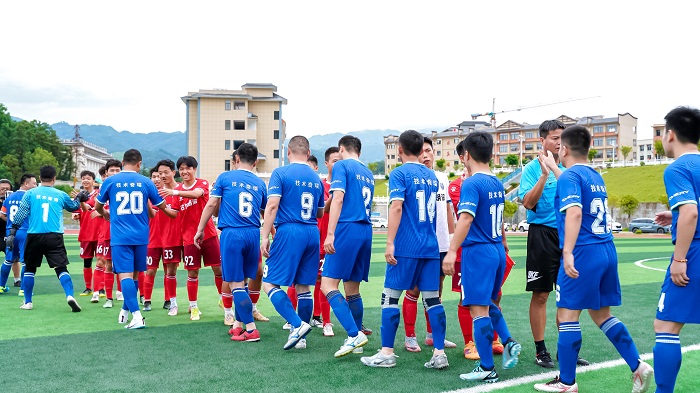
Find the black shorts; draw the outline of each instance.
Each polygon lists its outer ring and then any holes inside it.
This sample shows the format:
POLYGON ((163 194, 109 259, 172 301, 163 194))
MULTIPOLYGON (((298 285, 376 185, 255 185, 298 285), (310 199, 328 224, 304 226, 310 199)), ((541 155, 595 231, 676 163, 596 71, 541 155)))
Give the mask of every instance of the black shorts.
POLYGON ((45 233, 43 234, 27 234, 27 238, 25 246, 25 263, 27 267, 32 267, 37 268, 41 266, 43 257, 46 257, 49 267, 53 268, 66 267, 69 263, 66 250, 64 243, 63 234, 57 233, 45 233))
POLYGON ((560 265, 561 257, 561 250, 559 246, 559 238, 557 229, 542 225, 530 224, 528 232, 527 247, 526 269, 527 277, 526 291, 535 292, 550 292, 554 289, 560 265))

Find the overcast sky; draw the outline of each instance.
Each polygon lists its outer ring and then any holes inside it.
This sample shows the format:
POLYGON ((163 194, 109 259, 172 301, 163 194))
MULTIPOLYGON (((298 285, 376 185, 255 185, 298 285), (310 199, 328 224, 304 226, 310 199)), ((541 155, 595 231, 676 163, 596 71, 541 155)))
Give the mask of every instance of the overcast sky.
POLYGON ((490 111, 494 96, 497 111, 593 96, 598 98, 497 115, 498 125, 507 120, 534 123, 563 114, 575 117, 629 113, 638 117, 641 136, 651 136, 651 124, 662 122, 665 114, 676 105, 700 106, 700 83, 697 51, 699 2, 589 1, 585 2, 499 1, 410 2, 406 1, 301 2, 291 1, 137 1, 107 2, 85 1, 7 1, 2 6, 0 73, 0 99, 14 116, 48 122, 103 124, 134 132, 185 131, 185 105, 179 98, 194 90, 212 88, 238 89, 247 82, 273 82, 289 104, 282 109, 288 134, 310 135, 370 129, 442 128, 467 120, 471 113, 490 111))

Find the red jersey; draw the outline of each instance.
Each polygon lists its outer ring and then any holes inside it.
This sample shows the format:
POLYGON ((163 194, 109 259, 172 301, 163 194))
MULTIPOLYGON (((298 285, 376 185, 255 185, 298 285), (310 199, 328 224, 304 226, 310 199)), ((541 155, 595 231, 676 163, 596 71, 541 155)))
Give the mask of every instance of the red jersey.
MULTIPOLYGON (((325 256, 325 252, 323 246, 325 239, 327 235, 329 220, 329 214, 324 213, 323 217, 317 219, 318 222, 318 226, 320 234, 320 254, 325 256)), ((327 204, 330 196, 330 183, 328 183, 326 179, 323 179, 322 182, 324 189, 324 200, 327 204)))
MULTIPOLYGON (((461 188, 463 180, 462 175, 454 180, 449 184, 448 190, 448 194, 451 201, 453 205, 454 211, 457 216, 459 220, 458 207, 460 199, 461 188)), ((461 261, 462 250, 460 246, 456 254, 456 263, 461 261)))
MULTIPOLYGON (((101 218, 100 226, 100 230, 98 232, 98 242, 110 241, 111 237, 110 222, 106 220, 103 218, 101 218)), ((104 210, 109 210, 109 206, 108 205, 104 205, 104 210)))
MULTIPOLYGON (((165 215, 160 209, 154 208, 155 212, 155 216, 149 219, 149 237, 148 248, 162 248, 162 242, 161 235, 162 231, 160 218, 165 215)), ((168 216, 164 218, 169 219, 168 216)))
POLYGON ((94 211, 95 198, 99 191, 94 189, 86 203, 92 208, 86 211, 79 209, 78 213, 80 214, 80 228, 78 237, 78 241, 83 242, 90 242, 98 240, 98 229, 101 223, 98 219, 90 217, 94 211))
MULTIPOLYGON (((196 232, 204 209, 209 199, 209 183, 203 179, 196 179, 195 183, 191 186, 187 187, 183 184, 179 184, 175 189, 179 191, 192 191, 198 189, 202 190, 203 194, 201 197, 194 199, 183 197, 178 197, 179 213, 182 225, 182 239, 183 245, 193 245, 196 232)), ((205 227, 203 240, 217 236, 217 231, 212 219, 210 218, 205 227)))
MULTIPOLYGON (((161 241, 160 245, 165 248, 168 247, 177 247, 182 246, 182 238, 183 234, 182 227, 182 214, 178 214, 176 218, 172 219, 159 210, 156 216, 158 219, 158 225, 161 235, 161 241)), ((164 198, 166 204, 166 208, 168 208, 179 211, 179 197, 175 196, 168 196, 164 198)), ((176 190, 180 185, 180 183, 176 183, 175 188, 176 190)))

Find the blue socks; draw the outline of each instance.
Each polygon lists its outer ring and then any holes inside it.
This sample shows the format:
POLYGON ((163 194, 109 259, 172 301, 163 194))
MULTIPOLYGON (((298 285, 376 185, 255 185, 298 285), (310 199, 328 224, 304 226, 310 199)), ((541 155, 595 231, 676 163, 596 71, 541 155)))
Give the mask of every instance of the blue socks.
POLYGON ((400 320, 400 310, 396 304, 396 307, 388 306, 390 307, 382 307, 381 314, 381 339, 382 347, 393 348, 398 327, 400 320))
POLYGON ((669 333, 656 333, 656 343, 653 349, 655 378, 657 386, 656 393, 671 393, 674 391, 676 379, 680 369, 682 360, 681 343, 678 335, 669 333))
POLYGON ((582 334, 579 322, 562 322, 559 326, 558 354, 560 366, 560 378, 563 383, 569 385, 575 384, 577 359, 582 343, 582 334))
POLYGON ((492 303, 489 308, 489 315, 494 329, 499 335, 502 343, 505 344, 511 339, 511 335, 508 328, 505 320, 503 316, 499 307, 492 303))
POLYGON ((122 291, 124 299, 124 304, 126 307, 132 314, 137 311, 140 311, 138 302, 137 297, 137 289, 135 285, 135 281, 131 278, 126 278, 121 280, 122 291))
POLYGON ((30 272, 25 272, 23 276, 23 283, 25 303, 31 303, 32 299, 34 283, 34 273, 30 272))
MULTIPOLYGON (((346 300, 351 312, 352 316, 353 317, 358 331, 361 331, 363 322, 364 308, 362 299, 361 294, 357 294, 348 296, 346 300)), ((353 338, 355 336, 349 335, 353 338)))
MULTIPOLYGON (((22 262, 21 265, 21 272, 20 277, 22 277, 23 278, 25 273, 26 267, 25 263, 22 262)), ((24 281, 22 280, 20 289, 23 290, 24 290, 24 281)))
POLYGON ((268 296, 275 309, 278 313, 281 316, 295 328, 301 326, 302 321, 299 315, 295 311, 287 294, 278 287, 274 287, 268 292, 268 296))
POLYGON ((252 302, 245 288, 237 288, 232 291, 235 308, 237 314, 241 319, 239 320, 245 324, 253 323, 254 319, 252 313, 252 302))
POLYGON ((480 364, 484 370, 494 370, 494 365, 492 348, 493 336, 493 327, 490 317, 481 316, 473 317, 473 336, 477 349, 477 351, 480 357, 480 364))
POLYGON ((4 262, 0 268, 0 288, 2 288, 6 286, 12 266, 12 262, 10 261, 4 261, 4 262))
POLYGON ((313 312, 313 297, 311 291, 306 292, 297 294, 297 313, 302 321, 307 322, 307 323, 311 320, 313 312))
POLYGON ((439 305, 427 307, 427 312, 428 316, 432 330, 433 340, 434 344, 434 348, 438 350, 444 350, 444 342, 446 334, 446 317, 443 305, 441 304, 437 304, 439 305))
POLYGON ((59 273, 58 278, 63 289, 67 297, 68 296, 73 296, 74 294, 74 290, 72 280, 70 274, 66 271, 62 271, 64 272, 59 273))
MULTIPOLYGON (((338 320, 347 332, 349 337, 356 337, 358 333, 357 324, 348 301, 342 295, 339 290, 334 290, 327 293, 326 297, 338 320)), ((361 297, 360 299, 360 306, 361 304, 361 297)))
POLYGON ((600 328, 605 334, 623 358, 633 372, 637 369, 640 357, 636 346, 624 324, 619 320, 613 316, 604 322, 600 327, 600 328))

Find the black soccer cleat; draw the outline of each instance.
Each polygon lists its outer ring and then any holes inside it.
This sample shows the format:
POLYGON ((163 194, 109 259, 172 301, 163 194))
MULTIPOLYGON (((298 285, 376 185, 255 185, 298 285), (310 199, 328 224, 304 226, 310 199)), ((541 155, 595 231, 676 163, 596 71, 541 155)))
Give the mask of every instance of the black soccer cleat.
POLYGON ((14 282, 14 287, 21 287, 21 280, 17 281, 14 282))
POLYGON ((553 361, 549 352, 545 350, 543 350, 536 355, 535 363, 539 366, 545 368, 554 368, 555 366, 554 362, 553 361))
POLYGON ((145 301, 143 305, 143 311, 150 311, 152 310, 151 305, 151 301, 145 301))
POLYGON ((168 301, 165 301, 163 305, 163 309, 169 310, 171 305, 171 301, 170 300, 166 300, 168 301))
POLYGON ((577 359, 577 365, 580 366, 586 366, 590 365, 590 362, 583 358, 579 356, 577 359))

